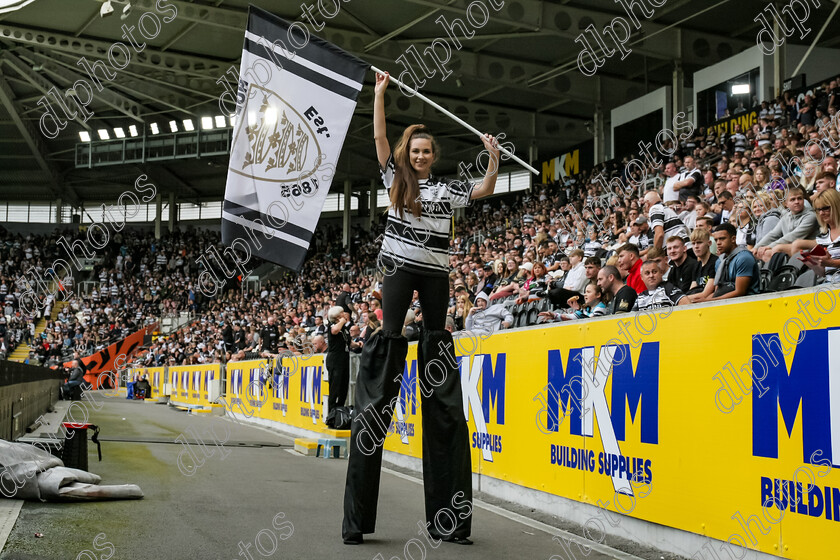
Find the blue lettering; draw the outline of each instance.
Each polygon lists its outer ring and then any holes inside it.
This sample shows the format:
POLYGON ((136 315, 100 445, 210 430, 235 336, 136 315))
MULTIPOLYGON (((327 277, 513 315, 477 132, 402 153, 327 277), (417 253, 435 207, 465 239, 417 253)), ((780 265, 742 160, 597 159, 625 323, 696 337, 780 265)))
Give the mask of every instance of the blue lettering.
POLYGON ((753 358, 763 358, 768 367, 764 379, 758 379, 753 371, 753 455, 770 458, 778 458, 778 414, 780 409, 789 438, 792 432, 800 405, 802 409, 803 462, 809 463, 809 458, 818 450, 831 455, 831 444, 829 414, 828 343, 828 329, 803 331, 788 374, 778 334, 760 335, 753 336, 753 358), (761 391, 762 383, 766 392, 761 391))
MULTIPOLYGON (((659 350, 659 342, 642 343, 635 375, 633 370, 631 358, 613 362, 611 410, 611 417, 617 440, 625 441, 625 400, 629 407, 631 422, 634 421, 641 401, 641 443, 658 444, 659 350)), ((616 348, 616 357, 620 348, 623 356, 630 357, 630 350, 626 344, 616 348)))
MULTIPOLYGON (((563 415, 567 415, 567 396, 571 401, 570 405, 579 408, 582 400, 581 391, 582 384, 581 380, 582 362, 580 349, 570 349, 568 357, 566 372, 564 373, 561 352, 557 350, 549 350, 548 357, 548 382, 549 388, 547 398, 548 429, 552 431, 558 431, 559 407, 562 406, 563 415), (576 377, 576 383, 572 382, 576 377)), ((570 430, 572 435, 582 435, 580 414, 572 414, 570 430)))
POLYGON ((498 353, 496 360, 496 364, 495 371, 492 366, 491 355, 487 354, 483 356, 482 373, 482 406, 485 423, 490 421, 490 410, 491 402, 494 403, 496 410, 496 423, 504 425, 505 386, 506 362, 506 354, 498 353))
POLYGON ((407 414, 416 414, 417 390, 417 360, 411 360, 410 368, 407 361, 405 365, 400 388, 400 400, 403 411, 407 414))
POLYGON ((309 371, 313 368, 309 367, 304 367, 301 372, 300 381, 300 400, 303 402, 308 402, 306 393, 307 391, 307 384, 309 377, 309 371))

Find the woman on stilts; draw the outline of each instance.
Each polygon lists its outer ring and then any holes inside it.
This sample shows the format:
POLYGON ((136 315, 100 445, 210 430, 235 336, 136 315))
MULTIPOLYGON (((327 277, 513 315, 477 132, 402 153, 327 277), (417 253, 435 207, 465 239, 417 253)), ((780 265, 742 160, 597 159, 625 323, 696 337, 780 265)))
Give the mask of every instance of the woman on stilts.
POLYGON ((480 186, 431 175, 431 166, 440 155, 434 139, 424 125, 413 125, 407 128, 392 153, 386 134, 384 97, 390 76, 377 74, 374 104, 374 140, 383 180, 391 201, 386 229, 378 264, 385 274, 382 290, 383 328, 364 346, 356 386, 355 403, 344 504, 343 539, 346 544, 362 544, 364 535, 375 531, 383 444, 394 412, 404 368, 408 342, 400 333, 414 290, 418 291, 423 317, 423 326, 417 352, 418 389, 421 394, 423 443, 423 472, 427 529, 432 538, 462 544, 470 544, 472 503, 471 464, 467 424, 464 418, 460 377, 451 334, 444 329, 449 292, 448 263, 449 227, 453 209, 468 206, 471 200, 491 195, 494 191, 499 163, 499 151, 495 137, 488 134, 482 135, 482 141, 490 156, 488 170, 480 186))

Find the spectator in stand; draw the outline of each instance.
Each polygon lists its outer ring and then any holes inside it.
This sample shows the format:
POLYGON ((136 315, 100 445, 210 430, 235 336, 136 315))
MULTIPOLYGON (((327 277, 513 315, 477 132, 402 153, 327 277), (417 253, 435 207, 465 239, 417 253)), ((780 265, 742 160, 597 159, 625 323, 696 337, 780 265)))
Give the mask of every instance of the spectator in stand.
POLYGON ((350 326, 349 331, 349 335, 350 339, 349 341, 348 348, 351 353, 357 354, 361 354, 363 348, 364 342, 359 325, 354 324, 350 326))
POLYGON ((814 200, 814 204, 820 229, 818 235, 815 240, 799 240, 794 245, 796 251, 807 251, 800 254, 806 259, 806 263, 816 267, 819 273, 824 273, 827 282, 836 284, 840 282, 840 194, 835 190, 830 189, 820 192, 814 200), (827 252, 823 255, 815 255, 807 253, 817 245, 822 246, 827 252))
POLYGON ((581 293, 587 282, 585 266, 583 263, 584 253, 581 249, 575 249, 568 253, 569 259, 570 267, 564 278, 563 288, 576 293, 581 293))
POLYGON ((322 335, 317 335, 312 338, 313 352, 317 354, 322 354, 327 352, 327 345, 325 337, 322 335))
POLYGON ((635 290, 637 294, 645 290, 645 286, 641 278, 641 267, 642 263, 638 246, 631 244, 626 244, 618 250, 618 267, 622 273, 628 286, 635 290))
POLYGON ((648 191, 644 197, 644 204, 645 208, 648 212, 648 218, 654 233, 653 243, 652 246, 663 250, 665 245, 665 240, 675 236, 681 237, 690 251, 690 246, 689 233, 688 229, 675 212, 670 208, 662 204, 659 194, 655 191, 648 191))
POLYGON ((476 269, 475 272, 479 280, 479 282, 476 288, 476 294, 483 292, 484 293, 489 296, 492 292, 497 282, 497 278, 493 270, 493 262, 486 262, 483 266, 479 265, 476 269))
POLYGON ((607 314, 612 314, 629 312, 632 308, 637 298, 637 292, 632 288, 626 285, 621 279, 621 275, 618 269, 612 265, 608 265, 599 270, 597 283, 604 295, 608 295, 610 299, 608 307, 607 314))
POLYGON ((671 307, 679 305, 686 305, 690 303, 684 292, 669 282, 663 282, 662 272, 657 263, 648 261, 642 265, 642 277, 647 289, 639 294, 633 306, 632 311, 642 311, 666 307, 671 307))
POLYGON ((736 228, 736 244, 740 247, 746 247, 750 250, 755 244, 755 230, 751 215, 745 202, 738 202, 735 206, 729 220, 736 228))
POLYGON ((668 281, 685 293, 689 291, 693 282, 698 276, 700 269, 700 264, 694 256, 688 254, 682 238, 678 236, 672 236, 667 241, 666 246, 670 267, 667 275, 668 281))
POLYGON ((783 252, 789 255, 794 254, 793 243, 798 240, 808 240, 815 239, 819 226, 817 222, 816 215, 813 209, 805 207, 805 192, 801 187, 793 186, 788 189, 786 199, 787 212, 785 212, 776 227, 759 240, 753 252, 756 258, 767 261, 777 252, 783 252))
POLYGON ((714 236, 723 259, 713 280, 708 282, 702 293, 689 296, 692 302, 714 301, 758 294, 760 289, 760 272, 756 259, 746 248, 738 247, 735 242, 736 234, 735 227, 731 224, 721 224, 715 228, 714 236))
POLYGON ((830 171, 821 171, 816 175, 814 192, 810 199, 812 206, 817 195, 826 190, 836 190, 837 178, 837 174, 830 171))
POLYGON ((718 197, 718 204, 713 207, 713 211, 719 215, 719 223, 724 223, 729 222, 735 205, 734 200, 735 197, 730 190, 723 190, 718 197))
POLYGON ((698 269, 696 274, 689 287, 685 292, 689 295, 697 294, 703 292, 708 281, 715 277, 720 262, 717 256, 711 253, 711 239, 709 233, 704 229, 695 229, 691 235, 691 239, 698 265, 698 269))
MULTIPOLYGON (((492 299, 498 299, 520 293, 520 286, 524 286, 525 284, 532 275, 534 264, 530 262, 525 262, 518 267, 518 272, 507 279, 509 283, 505 285, 503 281, 501 286, 493 295, 492 299)), ((510 259, 508 269, 510 270, 511 266, 516 266, 516 262, 510 259)))
POLYGON ((594 257, 588 257, 584 262, 585 276, 587 281, 587 285, 597 282, 597 275, 601 267, 601 259, 594 257))
POLYGON ((755 222, 754 238, 756 243, 776 227, 781 218, 781 213, 775 206, 775 201, 773 196, 765 192, 758 194, 751 204, 752 215, 755 222))
POLYGON ((663 275, 663 278, 667 280, 667 276, 670 270, 670 268, 666 251, 658 248, 651 248, 647 254, 647 256, 644 262, 655 262, 663 275))
POLYGON ((542 262, 539 261, 533 264, 531 274, 524 284, 519 296, 516 300, 517 305, 538 299, 543 296, 537 294, 544 294, 547 287, 548 278, 546 268, 542 262))
POLYGON ((567 305, 574 311, 571 313, 563 313, 551 311, 540 313, 540 316, 564 321, 602 316, 607 314, 607 307, 603 300, 603 292, 596 282, 591 282, 585 287, 584 294, 584 307, 581 306, 578 295, 568 299, 567 305))
POLYGON ((673 201, 678 201, 680 198, 678 192, 674 188, 674 184, 680 180, 677 168, 675 162, 668 162, 665 167, 664 174, 667 179, 663 187, 663 201, 666 203, 673 201))
POLYGON ((678 197, 681 201, 685 200, 687 196, 692 195, 698 196, 702 193, 704 186, 704 180, 702 174, 695 166, 695 161, 693 156, 686 156, 683 161, 685 167, 685 171, 681 175, 679 180, 673 184, 673 189, 678 192, 678 197))
POLYGON ((370 312, 375 316, 377 320, 381 322, 383 314, 380 293, 377 291, 375 291, 369 303, 370 307, 370 312))
POLYGON ((480 334, 491 334, 503 328, 505 329, 510 328, 513 323, 513 316, 503 304, 496 304, 488 307, 489 299, 485 292, 480 292, 476 297, 475 306, 470 309, 465 321, 465 330, 480 334))

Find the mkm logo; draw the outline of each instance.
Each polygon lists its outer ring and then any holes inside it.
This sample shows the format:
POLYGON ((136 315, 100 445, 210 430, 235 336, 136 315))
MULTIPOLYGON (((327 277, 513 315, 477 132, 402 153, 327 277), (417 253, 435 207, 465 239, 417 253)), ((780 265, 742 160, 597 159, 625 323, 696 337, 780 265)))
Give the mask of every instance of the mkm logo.
POLYGON ((491 405, 495 408, 495 424, 504 426, 506 364, 506 353, 497 353, 494 368, 491 354, 468 355, 459 357, 459 367, 461 378, 464 414, 468 422, 471 411, 476 429, 472 436, 473 447, 481 448, 484 461, 493 462, 493 451, 501 452, 501 436, 490 434, 487 426, 491 421, 491 405), (479 397, 479 382, 481 386, 481 393, 479 397))
POLYGON ((783 348, 778 334, 757 335, 753 337, 752 376, 752 412, 753 456, 778 458, 778 415, 780 411, 789 438, 791 436, 801 403, 803 454, 803 463, 810 464, 813 453, 826 454, 834 467, 840 467, 840 328, 801 331, 788 374, 783 348))
MULTIPOLYGON (((303 403, 309 403, 309 410, 314 412, 316 404, 320 404, 321 400, 321 392, 322 366, 308 366, 301 369, 300 401, 303 403)), ((317 413, 309 413, 313 424, 317 423, 317 413)))
MULTIPOLYGON (((565 372, 560 350, 548 350, 548 396, 546 406, 548 431, 555 432, 559 429, 559 409, 561 405, 564 417, 571 408, 580 412, 570 417, 570 434, 588 437, 594 436, 594 422, 596 418, 604 452, 618 456, 622 455, 617 441, 625 441, 625 406, 629 407, 631 423, 640 415, 642 443, 657 444, 659 420, 659 342, 645 342, 641 346, 635 372, 629 345, 602 346, 596 360, 594 347, 569 349, 565 372), (612 376, 611 405, 607 405, 606 382, 612 376)), ((616 474, 611 475, 615 490, 629 495, 633 494, 629 481, 616 474)))
MULTIPOLYGON (((488 433, 487 425, 491 420, 491 405, 495 411, 495 424, 504 425, 506 353, 498 353, 494 369, 491 354, 457 357, 457 364, 461 381, 465 419, 469 421, 470 410, 472 412, 476 430, 473 435, 473 447, 481 448, 484 460, 492 463, 494 446, 487 443, 496 437, 495 451, 501 450, 500 436, 493 436, 488 433)), ((418 386, 421 394, 430 395, 432 389, 418 379, 417 360, 412 360, 404 366, 399 396, 395 409, 397 429, 394 431, 399 434, 403 444, 408 444, 408 430, 399 428, 414 426, 406 421, 406 417, 416 415, 418 386)), ((427 385, 435 385, 430 381, 427 385)))

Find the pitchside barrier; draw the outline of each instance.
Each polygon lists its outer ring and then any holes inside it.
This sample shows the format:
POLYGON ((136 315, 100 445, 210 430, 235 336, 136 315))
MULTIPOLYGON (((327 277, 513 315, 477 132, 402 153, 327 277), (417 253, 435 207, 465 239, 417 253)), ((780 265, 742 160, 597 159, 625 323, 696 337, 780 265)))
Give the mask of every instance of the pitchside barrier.
POLYGON ((168 367, 169 381, 169 404, 191 407, 199 407, 204 408, 209 407, 218 400, 221 395, 221 389, 222 377, 220 364, 204 364, 198 365, 168 367))
MULTIPOLYGON (((840 528, 840 313, 833 313, 839 293, 828 284, 820 289, 759 296, 738 302, 697 305, 499 332, 485 339, 475 336, 455 340, 469 430, 473 470, 475 474, 537 492, 536 502, 544 509, 554 496, 641 520, 715 539, 719 551, 697 550, 693 557, 703 560, 731 557, 722 551, 730 544, 773 555, 800 560, 835 557, 840 528)), ((295 431, 324 432, 323 407, 328 389, 323 355, 283 359, 280 369, 265 360, 226 364, 224 405, 230 414, 295 431)), ((418 383, 416 344, 411 344, 385 450, 410 458, 420 458, 422 448, 421 391, 432 389, 418 383)), ((617 526, 624 518, 611 514, 590 519, 590 534, 617 526)), ((183 398, 181 386, 191 368, 170 368, 173 401, 183 398)), ((698 539, 686 539, 679 552, 691 557, 698 539)), ((746 551, 731 547, 731 556, 744 559, 746 551)), ((641 528, 639 534, 656 534, 641 528)))

